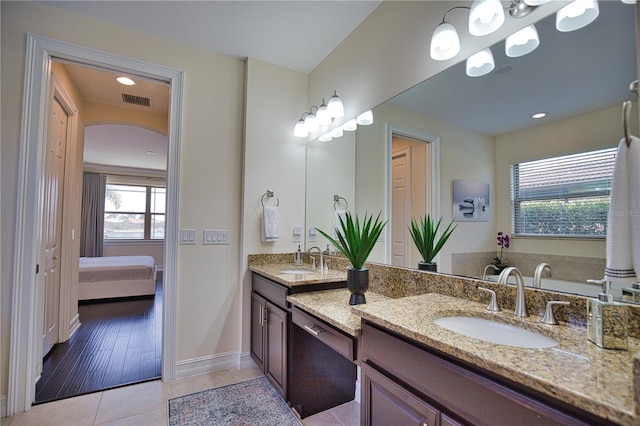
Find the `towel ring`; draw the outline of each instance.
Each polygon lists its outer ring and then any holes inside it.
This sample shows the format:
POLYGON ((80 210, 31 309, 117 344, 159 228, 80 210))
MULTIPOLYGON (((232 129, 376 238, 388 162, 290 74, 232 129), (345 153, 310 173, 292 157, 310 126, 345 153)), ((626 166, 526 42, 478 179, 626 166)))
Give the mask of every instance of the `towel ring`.
MULTIPOLYGON (((274 196, 274 192, 271 190, 267 190, 267 191, 261 198, 261 203, 264 208, 265 206, 264 202, 265 198, 265 197, 270 198, 271 198, 274 196)), ((276 202, 276 207, 280 206, 279 205, 279 198, 276 198, 277 204, 276 202)))
POLYGON ((631 115, 632 103, 631 101, 625 101, 623 104, 623 125, 624 137, 628 147, 630 146, 631 140, 631 136, 629 126, 630 119, 631 115))
POLYGON ((346 199, 338 195, 334 195, 333 197, 334 203, 334 210, 337 210, 337 205, 340 201, 340 200, 344 201, 345 206, 345 210, 348 210, 348 203, 346 199))

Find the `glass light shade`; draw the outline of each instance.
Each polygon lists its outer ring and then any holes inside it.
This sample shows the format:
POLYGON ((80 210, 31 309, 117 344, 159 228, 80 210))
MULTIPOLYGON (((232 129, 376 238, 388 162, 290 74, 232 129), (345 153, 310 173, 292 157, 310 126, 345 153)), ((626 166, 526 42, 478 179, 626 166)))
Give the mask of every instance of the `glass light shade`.
POLYGON ((373 122, 373 117, 372 112, 373 111, 369 110, 357 116, 356 121, 357 125, 371 125, 373 122))
POLYGON ((475 0, 472 4, 469 19, 469 33, 475 36, 483 36, 492 33, 501 27, 505 20, 504 10, 500 1, 498 0, 475 0))
POLYGON ((310 113, 308 114, 307 114, 304 120, 305 127, 308 132, 311 133, 315 132, 319 130, 319 126, 318 121, 315 115, 310 113))
POLYGON ((329 115, 333 118, 338 118, 344 116, 344 109, 343 104, 340 98, 335 93, 329 100, 327 107, 329 115))
POLYGON ((355 131, 357 128, 357 124, 356 119, 352 119, 348 121, 342 126, 342 127, 344 131, 355 131))
POLYGON ((577 30, 584 27, 594 21, 599 14, 599 8, 597 0, 576 0, 556 12, 556 30, 563 32, 568 32, 577 30))
POLYGON ((635 4, 637 0, 621 0, 623 3, 628 4, 635 4))
POLYGON ((316 113, 316 117, 318 121, 318 124, 322 126, 331 124, 332 120, 332 119, 328 111, 327 106, 323 104, 318 109, 316 113))
POLYGON ((339 127, 335 128, 330 132, 332 137, 334 138, 338 138, 343 136, 343 129, 340 125, 339 127))
POLYGON ((524 0, 524 1, 527 5, 534 6, 538 6, 547 3, 552 0, 524 0))
POLYGON ((494 59, 491 50, 487 48, 469 57, 466 62, 466 72, 468 76, 473 77, 477 77, 485 75, 492 71, 495 67, 494 59))
POLYGON ((508 57, 517 57, 525 55, 536 49, 540 43, 537 30, 534 25, 526 27, 507 37, 505 43, 505 52, 508 57))
POLYGON ((299 137, 307 137, 308 133, 304 120, 300 119, 296 124, 294 128, 294 136, 299 137))
POLYGON ((327 142, 332 140, 332 135, 329 133, 324 133, 326 134, 322 134, 318 139, 318 140, 323 142, 327 142))
POLYGON ((432 59, 442 61, 452 58, 460 52, 460 42, 458 34, 454 26, 448 23, 444 22, 437 26, 431 38, 430 51, 430 55, 432 59))

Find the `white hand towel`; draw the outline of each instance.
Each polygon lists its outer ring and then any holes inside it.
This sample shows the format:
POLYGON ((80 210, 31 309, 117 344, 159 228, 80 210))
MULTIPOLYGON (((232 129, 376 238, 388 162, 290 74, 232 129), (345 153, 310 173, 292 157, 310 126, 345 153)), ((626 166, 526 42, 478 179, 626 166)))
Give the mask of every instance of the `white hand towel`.
POLYGON ((606 261, 605 278, 614 281, 620 281, 628 283, 635 282, 640 271, 640 192, 640 139, 633 135, 629 148, 624 138, 620 141, 613 173, 611 189, 611 201, 608 219, 606 242, 606 261))
POLYGON ((346 211, 344 210, 338 209, 334 209, 333 221, 332 228, 332 237, 335 239, 339 238, 338 237, 338 233, 341 229, 340 218, 344 222, 346 222, 346 211))
POLYGON ((278 207, 264 206, 263 210, 261 232, 261 238, 262 242, 273 242, 279 239, 278 231, 278 227, 279 217, 278 207))

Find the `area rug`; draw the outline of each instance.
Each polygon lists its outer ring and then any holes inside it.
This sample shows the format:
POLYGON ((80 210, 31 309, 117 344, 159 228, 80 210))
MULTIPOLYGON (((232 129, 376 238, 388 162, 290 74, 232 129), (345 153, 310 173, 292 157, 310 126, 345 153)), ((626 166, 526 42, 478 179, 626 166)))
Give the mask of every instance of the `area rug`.
POLYGON ((235 384, 212 389, 168 400, 169 426, 239 425, 290 426, 300 426, 301 424, 281 397, 264 376, 259 378, 235 384))

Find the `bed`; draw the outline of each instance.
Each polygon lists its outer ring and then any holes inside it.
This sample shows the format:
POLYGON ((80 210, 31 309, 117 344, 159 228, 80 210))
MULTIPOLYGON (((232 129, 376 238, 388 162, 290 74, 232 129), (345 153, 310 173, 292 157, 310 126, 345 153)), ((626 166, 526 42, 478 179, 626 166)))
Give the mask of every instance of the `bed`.
POLYGON ((109 256, 105 257, 80 257, 79 262, 79 277, 78 300, 86 300, 138 296, 155 295, 156 281, 156 271, 154 258, 150 256, 109 256))

